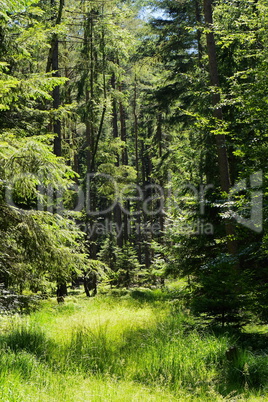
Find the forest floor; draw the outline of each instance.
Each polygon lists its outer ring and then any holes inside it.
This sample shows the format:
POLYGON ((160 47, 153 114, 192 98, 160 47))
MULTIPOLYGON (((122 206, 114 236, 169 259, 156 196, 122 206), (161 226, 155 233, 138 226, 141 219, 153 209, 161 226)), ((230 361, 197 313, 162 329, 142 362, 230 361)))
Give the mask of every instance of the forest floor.
POLYGON ((250 326, 240 334, 228 331, 207 329, 197 321, 183 305, 180 298, 180 288, 170 287, 164 290, 135 289, 128 291, 116 291, 90 298, 78 293, 67 297, 64 304, 58 305, 55 299, 42 300, 40 308, 28 316, 1 316, 0 324, 0 400, 4 402, 24 402, 31 401, 48 402, 143 401, 268 401, 268 357, 267 328, 250 326), (229 356, 228 351, 230 347, 235 347, 235 356, 229 356))

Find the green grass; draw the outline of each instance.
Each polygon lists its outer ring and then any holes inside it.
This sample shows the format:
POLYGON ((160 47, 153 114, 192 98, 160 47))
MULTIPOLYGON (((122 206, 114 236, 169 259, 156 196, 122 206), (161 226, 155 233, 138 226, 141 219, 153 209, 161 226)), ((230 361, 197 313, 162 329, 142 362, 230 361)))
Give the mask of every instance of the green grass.
POLYGON ((202 328, 182 305, 174 288, 167 291, 141 289, 108 296, 103 295, 90 299, 80 295, 67 298, 65 305, 57 305, 55 300, 44 301, 40 310, 33 313, 28 317, 0 318, 0 335, 0 401, 6 401, 116 401, 264 401, 268 399, 267 387, 268 381, 268 359, 264 348, 265 342, 254 351, 250 346, 250 334, 243 334, 244 338, 224 333, 216 334, 202 328), (231 361, 226 358, 226 349, 235 344, 238 352, 231 361))

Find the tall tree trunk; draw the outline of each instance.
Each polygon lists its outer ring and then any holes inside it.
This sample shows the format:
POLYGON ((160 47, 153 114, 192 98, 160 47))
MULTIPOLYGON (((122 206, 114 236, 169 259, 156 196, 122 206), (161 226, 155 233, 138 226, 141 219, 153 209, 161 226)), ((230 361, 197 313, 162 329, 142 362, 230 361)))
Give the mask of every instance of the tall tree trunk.
MULTIPOLYGON (((157 128, 157 138, 159 150, 159 158, 162 159, 163 155, 163 129, 162 124, 163 126, 163 119, 161 111, 158 115, 157 128)), ((158 208, 160 210, 159 214, 159 218, 160 232, 158 238, 158 239, 161 243, 163 237, 164 229, 164 224, 165 224, 163 212, 161 208, 163 201, 161 198, 157 203, 157 210, 158 208)), ((162 175, 160 173, 159 183, 162 190, 164 189, 164 180, 162 175)))
MULTIPOLYGON (((61 139, 61 122, 59 118, 56 118, 53 125, 53 131, 56 135, 54 139, 54 151, 55 155, 60 156, 61 156, 62 152, 61 139)), ((58 38, 56 38, 52 55, 52 70, 55 71, 53 74, 54 77, 59 77, 59 70, 58 72, 59 66, 58 58, 59 54, 59 45, 58 38)), ((60 88, 61 87, 57 86, 53 89, 53 109, 59 109, 60 105, 60 88)))
MULTIPOLYGON (((144 140, 142 140, 141 143, 141 174, 143 186, 143 196, 145 200, 149 197, 146 190, 146 186, 149 185, 150 181, 150 175, 148 175, 148 150, 146 149, 146 145, 144 144, 144 140)), ((145 241, 143 242, 144 258, 145 267, 148 269, 150 267, 151 263, 151 246, 150 248, 151 241, 151 237, 150 233, 147 233, 143 236, 145 237, 145 241)), ((148 217, 145 211, 143 209, 143 221, 145 226, 150 222, 150 218, 148 221, 148 217)))
MULTIPOLYGON (((123 104, 121 100, 119 103, 120 120, 121 130, 121 140, 125 142, 126 143, 127 132, 126 128, 126 124, 125 109, 123 104)), ((122 164, 124 165, 128 165, 128 158, 126 146, 125 146, 122 152, 122 164)), ((121 86, 120 89, 121 91, 121 86)))
MULTIPOLYGON (((205 23, 206 23, 208 30, 206 35, 210 77, 211 86, 214 87, 212 97, 212 104, 214 108, 214 112, 213 112, 215 120, 222 121, 223 119, 223 113, 220 104, 220 84, 217 61, 216 47, 213 27, 212 0, 203 0, 204 9, 205 23)), ((228 194, 230 190, 231 185, 227 150, 226 143, 226 139, 224 134, 217 134, 215 137, 216 141, 220 182, 222 191, 228 194)), ((232 255, 237 254, 237 241, 234 239, 235 231, 234 223, 230 222, 225 224, 227 239, 227 246, 228 252, 232 255)))
MULTIPOLYGON (((122 211, 119 203, 117 203, 114 208, 113 211, 113 220, 117 227, 117 239, 116 239, 118 248, 123 246, 123 242, 124 236, 123 238, 122 221, 122 211)), ((118 125, 118 121, 117 102, 115 95, 113 98, 112 105, 112 118, 113 136, 115 139, 119 137, 118 125)), ((115 73, 112 73, 111 81, 111 85, 114 91, 116 90, 116 78, 115 73)), ((120 157, 118 153, 117 157, 116 166, 119 167, 120 165, 120 157)))
POLYGON ((157 119, 157 138, 159 150, 159 157, 162 158, 162 115, 163 114, 159 113, 157 119))
MULTIPOLYGON (((121 100, 119 102, 120 130, 120 132, 121 140, 125 142, 125 145, 123 150, 122 151, 122 165, 128 165, 128 154, 126 145, 127 139, 126 117, 126 112, 123 104, 121 100)), ((125 243, 128 241, 129 233, 128 227, 129 223, 129 217, 127 213, 125 213, 124 212, 122 221, 124 222, 123 239, 125 243)), ((126 203, 125 207, 128 212, 130 209, 130 205, 129 201, 126 201, 126 203)), ((122 82, 119 86, 119 90, 122 91, 122 82)))
MULTIPOLYGON (((117 102, 115 96, 113 97, 112 106, 112 118, 113 134, 114 138, 117 138, 119 136, 118 125, 118 117, 117 106, 117 102)), ((112 73, 111 82, 112 89, 115 91, 116 89, 116 80, 115 73, 112 73)))
POLYGON ((94 54, 94 20, 95 10, 91 9, 88 13, 85 13, 86 16, 84 32, 84 47, 83 51, 85 55, 86 63, 88 67, 88 82, 85 83, 86 118, 85 123, 86 128, 85 132, 86 154, 86 164, 88 177, 86 182, 87 192, 86 196, 87 210, 88 214, 87 215, 86 221, 90 228, 90 235, 88 232, 89 246, 89 254, 92 259, 96 259, 97 251, 97 235, 94 229, 95 218, 91 213, 96 211, 96 186, 94 180, 91 175, 94 171, 93 161, 95 136, 94 115, 94 95, 95 97, 94 84, 95 63, 94 54))
MULTIPOLYGON (((137 77, 135 74, 134 87, 134 94, 133 107, 134 127, 135 149, 135 166, 137 174, 137 186, 139 187, 140 182, 139 181, 139 171, 140 173, 139 163, 138 130, 138 122, 137 101, 137 77)), ((142 262, 142 240, 141 225, 142 223, 141 218, 142 218, 141 214, 138 214, 137 217, 136 222, 138 230, 137 236, 138 250, 138 259, 141 264, 142 262)), ((136 207, 135 207, 137 212, 141 211, 142 209, 142 201, 137 200, 136 207)))
POLYGON ((138 124, 137 105, 137 78, 135 74, 134 91, 134 101, 133 105, 134 123, 134 127, 135 145, 135 165, 137 173, 137 181, 139 180, 138 175, 139 177, 139 169, 138 150, 138 124))
MULTIPOLYGON (((59 43, 57 34, 53 34, 51 42, 51 45, 48 57, 47 63, 46 72, 54 71, 53 76, 58 77, 60 76, 59 71, 59 43)), ((54 151, 55 155, 60 156, 62 152, 61 149, 61 124, 60 119, 56 118, 53 123, 53 131, 56 135, 54 139, 54 151)), ((60 105, 60 87, 56 86, 53 90, 53 109, 59 109, 60 105)), ((64 0, 60 0, 59 5, 58 11, 56 17, 55 26, 61 24, 62 15, 64 4, 64 0)), ((56 2, 55 0, 51 0, 52 16, 53 21, 55 18, 55 11, 56 2)))
MULTIPOLYGON (((202 56, 203 52, 203 49, 201 39, 201 31, 199 27, 197 29, 197 38, 198 50, 198 54, 199 66, 201 63, 202 56)), ((197 24, 200 26, 201 24, 201 15, 200 6, 200 2, 199 0, 195 0, 195 11, 197 24)))
POLYGON ((87 110, 86 123, 86 135, 87 157, 87 173, 93 173, 92 160, 92 155, 94 151, 94 136, 93 113, 93 109, 94 103, 93 105, 94 95, 94 60, 93 45, 94 47, 93 38, 93 13, 92 9, 88 16, 87 26, 85 30, 84 42, 86 53, 88 49, 89 57, 89 88, 86 88, 86 106, 87 110))
MULTIPOLYGON (((103 128, 104 122, 107 106, 107 100, 106 79, 106 61, 105 40, 105 36, 104 29, 102 29, 102 65, 103 73, 102 71, 103 85, 103 93, 104 101, 103 108, 99 124, 97 135, 94 146, 92 156, 92 170, 95 171, 95 161, 98 150, 99 144, 100 139, 103 128)), ((104 11, 104 6, 102 6, 102 15, 104 11)), ((93 86, 93 81, 92 84, 93 86)))
MULTIPOLYGON (((53 77, 60 77, 59 70, 59 42, 57 33, 52 35, 51 45, 47 61, 46 72, 53 71, 53 77)), ((60 157, 62 154, 62 141, 61 126, 61 122, 59 118, 55 118, 53 122, 53 131, 55 135, 54 142, 54 154, 60 157)), ((56 20, 55 21, 55 27, 61 23, 62 15, 64 4, 64 0, 60 0, 58 10, 55 18, 55 14, 56 0, 51 0, 52 16, 52 21, 56 20)), ((57 294, 58 302, 64 301, 64 298, 67 294, 67 285, 65 280, 58 278, 57 283, 57 294)), ((53 98, 53 109, 57 110, 60 106, 60 87, 56 86, 53 90, 52 96, 53 98)))

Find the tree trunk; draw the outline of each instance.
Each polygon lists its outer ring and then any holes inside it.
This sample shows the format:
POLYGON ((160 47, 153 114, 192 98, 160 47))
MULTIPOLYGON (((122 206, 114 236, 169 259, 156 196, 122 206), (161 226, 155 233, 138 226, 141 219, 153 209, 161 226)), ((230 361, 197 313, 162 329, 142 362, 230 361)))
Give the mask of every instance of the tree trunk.
MULTIPOLYGON (((212 97, 212 104, 214 108, 214 117, 216 121, 223 121, 223 113, 220 104, 220 84, 217 61, 216 48, 215 39, 213 29, 212 0, 204 0, 204 10, 205 22, 209 30, 206 35, 210 77, 211 86, 214 87, 212 97)), ((217 134, 215 137, 216 141, 220 182, 222 191, 228 194, 230 190, 231 185, 228 159, 226 143, 226 139, 224 134, 217 134)), ((237 254, 237 243, 234 238, 235 232, 235 228, 232 222, 225 223, 225 227, 227 238, 227 246, 228 252, 232 255, 237 254)))
MULTIPOLYGON (((113 217, 115 225, 116 223, 117 229, 116 231, 117 235, 117 239, 116 239, 118 248, 123 246, 124 234, 122 228, 122 211, 119 203, 117 203, 114 208, 113 213, 113 217)), ((118 124, 118 122, 117 101, 115 97, 113 97, 112 106, 112 118, 113 136, 115 139, 119 137, 118 124)), ((116 91, 116 77, 114 73, 112 73, 111 81, 111 85, 114 91, 115 89, 116 91)), ((117 157, 116 166, 119 167, 120 165, 120 156, 118 153, 117 157)))
MULTIPOLYGON (((112 106, 112 118, 113 134, 114 138, 117 138, 119 136, 118 127, 118 119, 117 106, 117 102, 115 97, 113 97, 112 106)), ((114 91, 115 89, 116 91, 116 78, 114 73, 112 73, 111 81, 111 85, 114 91)))
MULTIPOLYGON (((121 129, 120 136, 121 134, 121 140, 125 142, 125 144, 124 148, 122 152, 122 165, 128 165, 128 154, 126 145, 127 139, 126 117, 126 114, 124 106, 121 100, 119 103, 120 129, 121 129)), ((128 241, 128 231, 129 217, 127 213, 124 213, 123 218, 124 226, 123 235, 123 239, 125 243, 128 241)), ((129 201, 127 201, 125 206, 128 211, 129 211, 130 206, 129 201)), ((122 83, 119 87, 119 90, 122 91, 122 83)))
MULTIPOLYGON (((125 142, 126 144, 126 139, 127 135, 126 126, 125 109, 121 101, 119 103, 120 116, 121 132, 121 140, 125 142)), ((128 163, 128 158, 126 146, 125 146, 122 152, 122 163, 123 165, 127 165, 128 163)))
MULTIPOLYGON (((61 122, 59 118, 56 118, 53 125, 53 131, 56 135, 54 139, 54 152, 56 156, 61 156, 62 152, 61 148, 61 122)), ((52 55, 52 70, 55 71, 53 74, 54 77, 59 77, 59 70, 58 72, 59 66, 58 58, 59 54, 59 45, 58 38, 55 39, 54 47, 52 55)), ((57 86, 53 89, 53 109, 57 110, 60 106, 60 88, 61 87, 57 86)))
POLYGON ((67 296, 68 292, 67 291, 67 286, 66 281, 62 280, 58 280, 57 283, 57 289, 56 293, 57 295, 57 299, 58 303, 64 302, 64 297, 67 296))
MULTIPOLYGON (((199 65, 201 65, 201 61, 203 52, 203 49, 201 39, 201 32, 200 28, 197 28, 197 37, 198 51, 198 55, 199 65)), ((200 24, 201 26, 201 19, 200 4, 199 0, 195 0, 195 6, 196 20, 199 26, 200 24)))
MULTIPOLYGON (((157 138, 159 149, 159 158, 161 159, 163 156, 163 138, 162 123, 163 119, 161 113, 160 112, 158 116, 157 131, 157 138)), ((164 229, 164 224, 165 224, 163 212, 161 208, 163 201, 161 198, 157 203, 157 209, 160 210, 159 214, 159 218, 160 232, 158 236, 158 241, 161 242, 163 237, 164 229)), ((164 183, 162 175, 159 179, 159 183, 162 190, 164 189, 164 183)))
POLYGON ((134 93, 134 102, 133 106, 134 122, 134 127, 135 145, 135 164, 137 175, 137 180, 138 182, 139 173, 139 169, 138 150, 138 124, 137 105, 137 78, 135 74, 134 93))
MULTIPOLYGON (((58 77, 60 76, 59 71, 59 43, 57 34, 53 34, 51 42, 51 45, 48 57, 47 63, 46 72, 54 71, 53 76, 58 77)), ((56 135, 54 139, 54 152, 56 156, 61 156, 62 151, 61 150, 61 124, 60 119, 56 118, 53 123, 53 131, 56 135)), ((60 87, 56 86, 53 90, 53 109, 59 109, 60 105, 60 87)), ((62 15, 64 4, 64 0, 60 0, 55 25, 59 25, 61 23, 62 15)), ((54 11, 55 5, 55 0, 51 0, 52 16, 53 21, 55 17, 54 11)))

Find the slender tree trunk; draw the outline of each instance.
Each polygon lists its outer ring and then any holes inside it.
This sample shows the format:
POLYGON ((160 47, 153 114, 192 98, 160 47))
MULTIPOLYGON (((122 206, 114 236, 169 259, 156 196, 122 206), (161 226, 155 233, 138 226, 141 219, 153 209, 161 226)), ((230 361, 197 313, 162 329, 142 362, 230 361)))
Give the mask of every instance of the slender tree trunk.
MULTIPOLYGON (((163 118, 161 113, 160 112, 158 116, 157 133, 157 137, 159 149, 159 158, 162 158, 163 154, 163 139, 162 122, 163 118)), ((160 210, 159 214, 159 218, 160 232, 158 237, 160 242, 162 240, 164 231, 164 226, 165 222, 164 221, 164 216, 162 210, 160 210)), ((160 186, 163 191, 164 185, 163 179, 161 176, 160 179, 160 186)), ((161 209, 160 208, 163 202, 162 198, 157 204, 157 209, 161 209)))
MULTIPOLYGON (((58 77, 60 76, 59 71, 59 43, 57 34, 53 34, 51 42, 51 45, 48 57, 46 71, 54 71, 53 76, 58 77)), ((54 139, 54 152, 56 156, 61 156, 62 151, 61 150, 61 124, 60 119, 56 118, 53 123, 53 131, 56 135, 54 139)), ((59 109, 60 105, 60 87, 56 86, 53 90, 53 109, 59 109)), ((62 15, 64 4, 64 0, 60 0, 57 14, 56 18, 55 25, 59 25, 61 23, 62 15)), ((56 3, 55 0, 51 0, 52 16, 52 20, 54 20, 55 13, 54 11, 56 3)))
POLYGON ((133 106, 134 122, 134 127, 135 145, 135 164, 137 175, 137 181, 138 179, 139 173, 138 146, 138 124, 137 105, 137 78, 135 74, 134 91, 134 102, 133 106))
MULTIPOLYGON (((117 239, 116 239, 118 248, 123 246, 124 234, 124 230, 120 230, 122 229, 122 211, 119 203, 117 203, 114 208, 113 211, 113 220, 117 227, 117 239)), ((113 97, 112 106, 112 118, 113 136, 115 139, 119 137, 118 125, 118 121, 117 102, 115 97, 113 97)), ((115 89, 116 91, 116 77, 114 73, 112 73, 111 81, 111 85, 114 91, 115 89)), ((120 157, 118 153, 117 157, 116 166, 119 167, 120 165, 120 157)))
MULTIPOLYGON (((201 63, 202 56, 203 52, 203 49, 201 41, 201 31, 199 27, 197 29, 197 38, 198 50, 198 54, 199 66, 201 63)), ((200 2, 199 0, 195 0, 195 6, 196 20, 199 26, 200 24, 201 26, 201 15, 200 6, 200 2)))
MULTIPOLYGON (((62 149, 61 143, 62 139, 61 138, 61 123, 60 119, 56 118, 53 125, 53 131, 56 135, 54 139, 54 151, 55 155, 60 156, 62 152, 61 147, 62 149)), ((52 75, 55 77, 59 77, 59 70, 58 72, 59 66, 58 58, 59 54, 59 43, 57 38, 54 45, 54 47, 52 57, 52 70, 56 72, 52 75)), ((60 105, 60 88, 61 87, 57 86, 53 89, 53 109, 59 109, 60 105)))
MULTIPOLYGON (((216 121, 223 121, 223 113, 220 104, 220 84, 217 61, 216 48, 215 39, 213 29, 212 0, 204 0, 204 10, 205 22, 209 30, 206 35, 210 77, 211 86, 214 87, 212 97, 212 104, 214 108, 214 117, 216 121)), ((226 143, 226 139, 224 134, 217 134, 215 137, 216 141, 220 182, 222 191, 228 194, 230 190, 231 185, 227 150, 226 143)), ((234 223, 230 222, 225 225, 227 237, 227 244, 228 252, 232 255, 237 254, 237 241, 234 239, 235 233, 234 223)))
POLYGON ((92 123, 90 119, 91 118, 90 107, 90 93, 88 89, 86 89, 86 96, 87 114, 88 114, 85 125, 86 125, 85 135, 86 137, 86 152, 87 168, 87 172, 90 173, 92 172, 91 164, 92 156, 93 130, 92 123))
MULTIPOLYGON (((135 74, 134 87, 134 96, 133 107, 134 127, 135 149, 135 166, 137 174, 137 186, 139 187, 140 182, 139 181, 139 175, 140 171, 139 162, 139 155, 138 128, 138 122, 137 101, 137 77, 135 74)), ((141 231, 142 219, 142 215, 138 213, 137 217, 136 222, 138 230, 137 236, 138 250, 138 259, 141 264, 142 262, 142 235, 141 231)), ((142 201, 137 200, 136 207, 135 207, 137 212, 140 212, 142 209, 142 201)))
MULTIPOLYGON (((119 106, 120 126, 120 132, 121 140, 125 142, 125 145, 123 150, 122 151, 122 165, 128 165, 128 154, 126 145, 127 139, 126 117, 126 112, 123 104, 122 101, 119 101, 119 106)), ((124 222, 123 239, 125 243, 128 241, 128 232, 129 218, 128 214, 124 213, 122 221, 124 222)), ((129 211, 130 207, 129 201, 127 201, 125 206, 128 211, 129 211)), ((122 91, 122 84, 121 83, 118 90, 122 91)))
MULTIPOLYGON (((94 228, 95 218, 91 213, 96 211, 97 196, 96 191, 96 185, 91 174, 94 173, 94 161, 97 150, 95 147, 95 131, 94 100, 95 95, 94 86, 95 63, 94 52, 94 18, 95 12, 93 8, 86 15, 84 38, 84 53, 89 70, 88 75, 89 80, 86 83, 86 120, 85 122, 86 128, 85 132, 87 172, 90 176, 87 182, 87 198, 86 200, 88 208, 87 223, 90 226, 91 230, 94 228)), ((89 254, 92 259, 96 259, 97 251, 97 234, 94 229, 89 237, 88 233, 89 243, 89 254)))
MULTIPOLYGON (((119 105, 120 116, 121 134, 121 140, 125 142, 126 143, 127 132, 126 128, 126 124, 125 109, 122 102, 120 100, 119 105)), ((128 165, 128 158, 126 146, 125 146, 122 152, 122 164, 124 165, 128 165)))
MULTIPOLYGON (((60 77, 59 70, 59 42, 57 34, 53 34, 49 53, 47 63, 46 72, 53 71, 53 77, 60 77)), ((55 135, 54 142, 54 154, 60 157, 62 154, 62 143, 61 122, 59 118, 56 118, 53 123, 53 131, 55 135)), ((58 277, 57 284, 57 298, 58 302, 63 302, 64 298, 67 294, 67 286, 66 282, 58 277)), ((53 109, 57 110, 60 106, 60 87, 56 86, 53 90, 52 96, 53 98, 53 109)), ((55 27, 61 23, 62 15, 64 4, 64 0, 60 0, 59 5, 58 11, 56 16, 55 27)), ((55 12, 56 0, 51 0, 52 16, 52 22, 55 18, 55 12)))
MULTIPOLYGON (((114 138, 117 138, 119 136, 118 125, 118 117, 117 106, 117 102, 115 97, 113 97, 112 106, 112 118, 113 134, 114 138)), ((116 78, 114 73, 112 73, 111 82, 112 89, 115 91, 116 89, 116 78)))
POLYGON ((157 127, 157 138, 159 150, 159 157, 162 158, 162 115, 160 112, 158 116, 157 127))
MULTIPOLYGON (((152 196, 152 190, 149 186, 153 183, 151 178, 152 174, 152 162, 150 150, 150 146, 142 141, 141 145, 142 149, 142 176, 144 191, 144 199, 147 200, 152 196)), ((145 241, 143 242, 145 258, 145 263, 146 269, 150 267, 152 260, 152 252, 151 245, 153 237, 153 233, 148 232, 145 236, 145 241)), ((153 223, 153 217, 149 215, 149 217, 145 211, 143 211, 143 219, 145 226, 152 227, 153 223)), ((150 122, 146 122, 146 130, 144 134, 146 139, 151 139, 153 134, 152 126, 150 122)))
MULTIPOLYGON (((103 80, 103 91, 104 103, 97 134, 92 155, 92 163, 91 161, 92 166, 92 170, 95 171, 95 161, 98 150, 99 143, 103 128, 106 111, 107 107, 106 102, 107 104, 107 100, 106 79, 106 73, 105 75, 106 69, 106 62, 105 41, 105 36, 104 29, 102 29, 102 64, 103 74, 102 72, 103 80)), ((102 14, 103 12, 103 6, 102 8, 102 14)))

